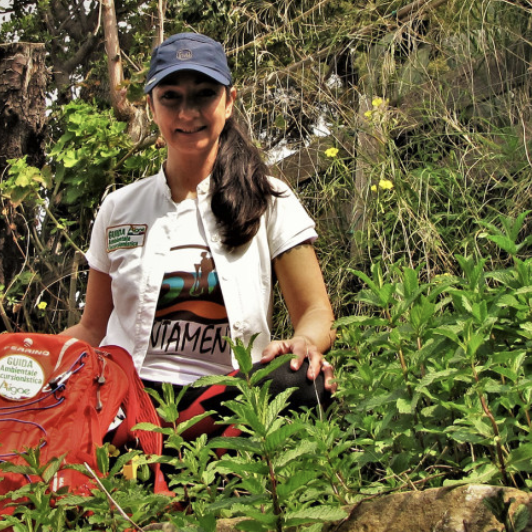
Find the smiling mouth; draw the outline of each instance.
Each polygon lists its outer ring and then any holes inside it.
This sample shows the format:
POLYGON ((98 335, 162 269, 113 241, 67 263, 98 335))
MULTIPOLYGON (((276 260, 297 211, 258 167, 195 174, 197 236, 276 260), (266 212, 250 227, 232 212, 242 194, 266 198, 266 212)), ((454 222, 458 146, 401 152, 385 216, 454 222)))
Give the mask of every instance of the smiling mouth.
POLYGON ((176 131, 179 133, 181 133, 187 135, 191 135, 202 131, 206 129, 206 126, 200 126, 200 127, 190 130, 179 129, 179 127, 176 131))

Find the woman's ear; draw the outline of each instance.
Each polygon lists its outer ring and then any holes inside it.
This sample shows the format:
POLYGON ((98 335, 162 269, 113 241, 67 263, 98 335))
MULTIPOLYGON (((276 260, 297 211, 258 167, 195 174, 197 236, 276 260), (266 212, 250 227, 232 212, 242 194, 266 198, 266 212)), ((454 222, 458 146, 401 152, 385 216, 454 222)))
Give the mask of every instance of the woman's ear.
POLYGON ((232 115, 235 99, 236 101, 237 92, 235 88, 231 87, 227 92, 226 111, 225 115, 227 119, 231 117, 232 115))

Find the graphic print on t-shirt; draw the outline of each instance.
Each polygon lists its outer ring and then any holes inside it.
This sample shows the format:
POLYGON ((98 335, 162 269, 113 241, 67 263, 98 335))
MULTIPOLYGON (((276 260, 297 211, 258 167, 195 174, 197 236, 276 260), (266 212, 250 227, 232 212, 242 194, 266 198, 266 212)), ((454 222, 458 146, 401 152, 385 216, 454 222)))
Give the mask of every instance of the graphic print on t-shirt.
POLYGON ((201 245, 187 245, 171 248, 171 263, 182 265, 183 269, 165 274, 161 288, 151 336, 150 349, 152 354, 174 354, 191 359, 208 361, 216 364, 231 365, 230 348, 225 338, 229 335, 228 319, 214 263, 209 248, 201 245))

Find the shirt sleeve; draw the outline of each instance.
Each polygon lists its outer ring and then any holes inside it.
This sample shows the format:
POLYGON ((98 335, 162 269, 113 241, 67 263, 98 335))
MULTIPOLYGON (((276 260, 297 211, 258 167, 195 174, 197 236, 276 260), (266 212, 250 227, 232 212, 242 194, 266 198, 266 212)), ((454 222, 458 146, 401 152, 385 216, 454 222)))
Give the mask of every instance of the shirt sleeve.
POLYGON ((271 254, 272 259, 291 248, 306 241, 315 241, 318 235, 315 230, 315 223, 309 215, 292 190, 286 184, 276 179, 274 181, 275 188, 283 194, 279 197, 274 197, 268 213, 267 222, 268 237, 271 254))
POLYGON ((106 198, 102 204, 95 220, 92 231, 89 248, 85 255, 85 257, 90 267, 104 273, 110 273, 110 262, 107 249, 107 230, 110 225, 111 202, 106 198))

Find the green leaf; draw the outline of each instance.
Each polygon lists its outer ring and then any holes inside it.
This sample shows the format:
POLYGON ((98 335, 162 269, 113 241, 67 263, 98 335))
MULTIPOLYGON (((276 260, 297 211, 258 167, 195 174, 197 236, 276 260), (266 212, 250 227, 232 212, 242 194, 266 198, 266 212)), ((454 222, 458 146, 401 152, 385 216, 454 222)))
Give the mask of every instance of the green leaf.
POLYGON ((234 460, 220 460, 216 465, 215 470, 220 473, 225 474, 235 474, 239 475, 254 474, 266 476, 269 471, 267 464, 264 461, 254 462, 247 460, 242 462, 234 460))
POLYGON ((266 502, 264 495, 242 495, 237 498, 220 499, 211 504, 206 506, 206 511, 212 513, 217 513, 221 510, 228 508, 233 508, 242 507, 246 509, 258 503, 262 503, 266 502))
POLYGON ((240 339, 238 339, 234 342, 229 338, 226 339, 230 344, 241 371, 245 374, 249 374, 252 368, 253 364, 251 353, 252 348, 254 341, 258 335, 257 333, 251 337, 249 344, 246 347, 240 339))
POLYGON ((532 471, 532 443, 525 443, 520 445, 515 449, 511 451, 507 460, 507 467, 512 470, 518 472, 516 471, 531 473, 532 471))
POLYGON ((316 506, 286 513, 284 517, 285 524, 288 526, 293 526, 296 524, 300 524, 318 521, 322 522, 339 521, 346 518, 348 514, 346 511, 339 507, 335 506, 328 506, 324 504, 316 506))
POLYGON ((273 459, 274 467, 279 468, 284 467, 292 461, 300 459, 306 455, 311 456, 311 457, 315 455, 317 450, 318 444, 314 441, 309 441, 307 438, 296 444, 295 448, 287 450, 285 450, 278 456, 273 459))
POLYGON ((284 390, 273 398, 267 408, 265 424, 268 431, 269 430, 273 421, 277 419, 281 412, 287 407, 289 399, 296 389, 297 388, 289 388, 284 390))
POLYGON ((530 512, 525 504, 521 504, 515 511, 513 516, 514 526, 515 532, 523 532, 527 528, 530 518, 530 512))
POLYGON ((97 466, 99 471, 103 474, 107 474, 109 471, 109 443, 107 443, 103 446, 96 448, 96 452, 97 466))
POLYGON ((399 413, 402 414, 411 414, 413 413, 412 402, 411 400, 404 398, 398 398, 396 404, 399 413))
POLYGON ((286 447, 286 442, 291 439, 293 435, 299 432, 305 427, 302 423, 294 422, 283 426, 271 433, 267 434, 264 444, 266 452, 273 452, 286 447))
POLYGON ((46 483, 50 481, 59 470, 64 459, 67 453, 66 453, 61 456, 57 458, 53 458, 46 466, 46 468, 42 474, 43 479, 46 483))
POLYGON ((353 325, 366 326, 385 326, 389 324, 388 320, 382 318, 371 316, 346 316, 348 317, 339 318, 334 324, 335 327, 341 327, 353 325))
POLYGON ((248 451, 250 452, 257 453, 261 451, 262 447, 260 443, 252 441, 248 438, 232 437, 219 437, 211 439, 207 445, 208 448, 215 449, 219 448, 236 450, 244 452, 248 451))
POLYGON ((11 473, 17 473, 25 475, 33 475, 36 473, 35 468, 28 465, 20 465, 9 462, 0 463, 0 471, 11 473))
POLYGON ((142 430, 159 433, 166 435, 170 435, 174 433, 173 428, 169 427, 159 427, 151 423, 146 422, 142 422, 137 424, 132 428, 135 430, 142 430))
POLYGON ((195 381, 191 386, 195 388, 200 387, 206 387, 215 385, 232 386, 236 386, 243 381, 237 377, 230 376, 224 375, 213 375, 211 376, 207 376, 201 377, 195 381))
POLYGON ((294 495, 298 489, 304 486, 306 488, 312 481, 321 476, 321 472, 312 470, 299 471, 297 475, 292 475, 286 482, 279 482, 277 487, 279 496, 285 499, 290 497, 290 495, 294 495))
POLYGON ((253 386, 257 385, 265 378, 274 371, 280 367, 288 363, 292 359, 296 358, 292 353, 276 357, 272 361, 268 363, 262 368, 257 371, 251 375, 250 382, 253 386))
POLYGON ((179 423, 177 429, 178 434, 183 434, 187 430, 195 425, 204 419, 211 416, 217 413, 213 410, 209 411, 206 411, 188 420, 179 423))
POLYGON ((488 235, 485 237, 495 243, 499 247, 506 252, 511 255, 517 254, 517 248, 515 242, 506 236, 502 235, 488 235))
POLYGON ((474 483, 484 484, 488 484, 501 475, 496 465, 492 463, 487 463, 479 466, 466 477, 458 480, 444 480, 443 486, 455 486, 474 483))

